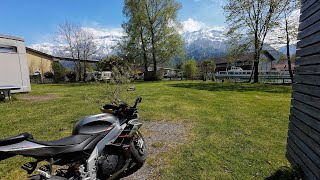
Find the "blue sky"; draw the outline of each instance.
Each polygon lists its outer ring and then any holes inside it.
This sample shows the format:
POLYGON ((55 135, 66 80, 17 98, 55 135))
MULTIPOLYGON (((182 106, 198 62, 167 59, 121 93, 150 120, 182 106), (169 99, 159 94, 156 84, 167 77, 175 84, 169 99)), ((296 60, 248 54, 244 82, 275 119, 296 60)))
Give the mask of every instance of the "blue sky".
MULTIPOLYGON (((122 14, 123 4, 123 0, 94 0, 90 1, 86 0, 0 0, 1 7, 0 14, 0 34, 4 34, 22 37, 25 39, 27 45, 38 43, 49 42, 57 27, 60 23, 66 20, 78 23, 84 26, 96 29, 111 30, 120 28, 122 23, 125 19, 122 14)), ((178 14, 178 20, 182 22, 185 26, 187 31, 191 31, 206 27, 217 28, 224 26, 224 19, 222 6, 223 4, 223 0, 177 0, 182 3, 182 8, 178 14)))

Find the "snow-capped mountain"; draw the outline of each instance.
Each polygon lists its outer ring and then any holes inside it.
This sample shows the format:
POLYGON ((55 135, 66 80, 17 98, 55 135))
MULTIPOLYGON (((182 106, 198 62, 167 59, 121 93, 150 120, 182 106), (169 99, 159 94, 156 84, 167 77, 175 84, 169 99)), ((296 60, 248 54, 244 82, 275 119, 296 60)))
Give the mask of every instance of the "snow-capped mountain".
MULTIPOLYGON (((197 59, 197 60, 205 58, 214 57, 220 57, 224 55, 226 51, 226 47, 225 43, 224 43, 226 39, 223 34, 223 31, 218 31, 205 28, 207 29, 203 29, 196 31, 183 33, 182 36, 185 41, 186 48, 187 52, 187 57, 197 59)), ((108 55, 113 54, 117 51, 116 47, 119 42, 123 36, 123 33, 113 34, 108 34, 94 33, 94 41, 97 47, 97 51, 93 57, 97 59, 100 59, 108 55)), ((34 44, 29 47, 45 53, 58 56, 63 56, 65 48, 63 44, 47 43, 43 43, 39 44, 34 44)))
MULTIPOLYGON (((220 31, 212 29, 205 27, 195 31, 186 31, 183 33, 181 35, 185 42, 185 47, 187 54, 187 58, 193 58, 198 60, 215 57, 221 57, 225 56, 227 52, 226 41, 227 39, 224 34, 224 31, 220 31)), ((94 58, 99 59, 111 54, 114 54, 117 50, 116 46, 121 39, 124 35, 121 29, 111 30, 106 29, 102 30, 99 30, 91 28, 85 28, 89 31, 94 35, 94 41, 97 46, 97 51, 94 55, 94 58)), ((280 37, 281 37, 285 34, 284 29, 284 20, 279 23, 282 25, 278 27, 269 32, 265 44, 269 45, 273 48, 285 54, 286 50, 285 41, 280 41, 280 37)), ((32 48, 53 55, 62 56, 64 52, 64 45, 60 44, 48 43, 43 43, 39 44, 35 44, 30 46, 32 48)), ((300 11, 296 9, 289 18, 290 26, 298 26, 300 11)), ((290 47, 292 55, 295 52, 296 46, 297 41, 292 41, 290 47)))
POLYGON ((185 47, 187 54, 187 58, 194 58, 192 59, 200 60, 215 57, 224 57, 227 52, 227 48, 225 43, 227 39, 226 38, 223 31, 219 31, 206 28, 207 29, 202 29, 197 31, 184 33, 182 36, 185 42, 185 47))
POLYGON ((63 50, 64 48, 65 47, 61 44, 57 44, 51 43, 44 42, 46 43, 36 44, 34 44, 30 46, 33 49, 46 53, 51 55, 55 55, 59 56, 63 50))
MULTIPOLYGON (((98 35, 94 36, 94 41, 97 47, 97 49, 95 53, 92 58, 95 59, 100 59, 106 56, 106 55, 113 54, 117 51, 116 50, 115 48, 122 37, 122 35, 103 35, 97 36, 98 35)), ((49 43, 42 43, 40 44, 34 44, 30 46, 32 48, 37 50, 51 55, 60 56, 65 56, 66 52, 65 51, 65 47, 63 44, 49 43)))
POLYGON ((208 40, 212 42, 222 42, 226 41, 226 37, 225 37, 223 32, 207 28, 203 28, 205 29, 197 30, 199 31, 187 32, 183 33, 182 36, 185 41, 186 44, 188 45, 194 42, 195 41, 202 39, 203 40, 208 40))

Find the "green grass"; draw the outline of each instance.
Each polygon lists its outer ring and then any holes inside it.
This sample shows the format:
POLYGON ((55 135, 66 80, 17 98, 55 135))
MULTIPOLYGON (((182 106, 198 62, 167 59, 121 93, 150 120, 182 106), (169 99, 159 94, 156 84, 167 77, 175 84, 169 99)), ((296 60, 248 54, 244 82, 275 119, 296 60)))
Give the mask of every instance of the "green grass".
MULTIPOLYGON (((162 179, 262 179, 270 175, 280 167, 289 165, 285 157, 285 152, 291 87, 282 85, 215 83, 195 81, 173 82, 143 83, 136 83, 136 92, 131 92, 132 98, 138 95, 144 98, 139 107, 141 116, 146 121, 153 121, 162 120, 180 122, 191 128, 190 132, 186 132, 189 140, 186 144, 171 152, 164 153, 166 161, 161 172, 162 179)), ((21 132, 31 132, 36 139, 43 140, 51 140, 64 137, 71 133, 73 124, 83 117, 92 114, 99 113, 99 105, 85 99, 89 97, 98 98, 102 88, 93 84, 37 85, 33 83, 31 95, 53 93, 58 98, 47 101, 30 102, 19 100, 4 103, 0 103, 0 138, 16 135, 21 132)), ((0 177, 4 179, 23 179, 27 175, 19 168, 27 159, 18 157, 0 162, 0 177)), ((17 95, 17 99, 21 96, 28 96, 28 94, 17 95)))

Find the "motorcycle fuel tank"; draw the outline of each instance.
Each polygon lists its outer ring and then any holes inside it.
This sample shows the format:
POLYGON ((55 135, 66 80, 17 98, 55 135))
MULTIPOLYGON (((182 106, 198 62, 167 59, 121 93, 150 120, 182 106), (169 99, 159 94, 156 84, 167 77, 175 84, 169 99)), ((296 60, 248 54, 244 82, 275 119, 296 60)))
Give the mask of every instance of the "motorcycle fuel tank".
POLYGON ((119 124, 119 119, 111 114, 105 113, 104 114, 100 114, 89 116, 86 117, 75 124, 72 135, 83 134, 94 134, 103 132, 108 130, 112 128, 113 124, 119 124))

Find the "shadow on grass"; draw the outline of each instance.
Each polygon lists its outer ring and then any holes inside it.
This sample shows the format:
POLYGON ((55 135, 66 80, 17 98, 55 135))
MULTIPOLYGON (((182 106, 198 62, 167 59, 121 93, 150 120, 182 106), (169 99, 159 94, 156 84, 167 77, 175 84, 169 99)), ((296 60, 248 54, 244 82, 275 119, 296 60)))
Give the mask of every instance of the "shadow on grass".
POLYGON ((303 173, 301 169, 297 167, 292 167, 294 168, 284 166, 275 171, 272 175, 264 179, 267 180, 298 180, 303 179, 303 173))
POLYGON ((238 83, 180 83, 178 84, 169 84, 168 86, 180 88, 187 88, 199 90, 216 91, 236 91, 241 92, 252 91, 256 91, 274 93, 290 93, 291 91, 291 85, 283 85, 263 84, 258 84, 238 83))
MULTIPOLYGON (((80 82, 74 83, 62 82, 64 83, 60 83, 44 84, 35 84, 39 86, 40 86, 44 85, 42 86, 53 86, 60 87, 60 86, 64 88, 73 87, 82 87, 86 86, 95 85, 95 83, 88 82, 84 83, 78 83, 80 82)), ((101 83, 96 83, 96 85, 98 85, 101 83)))

